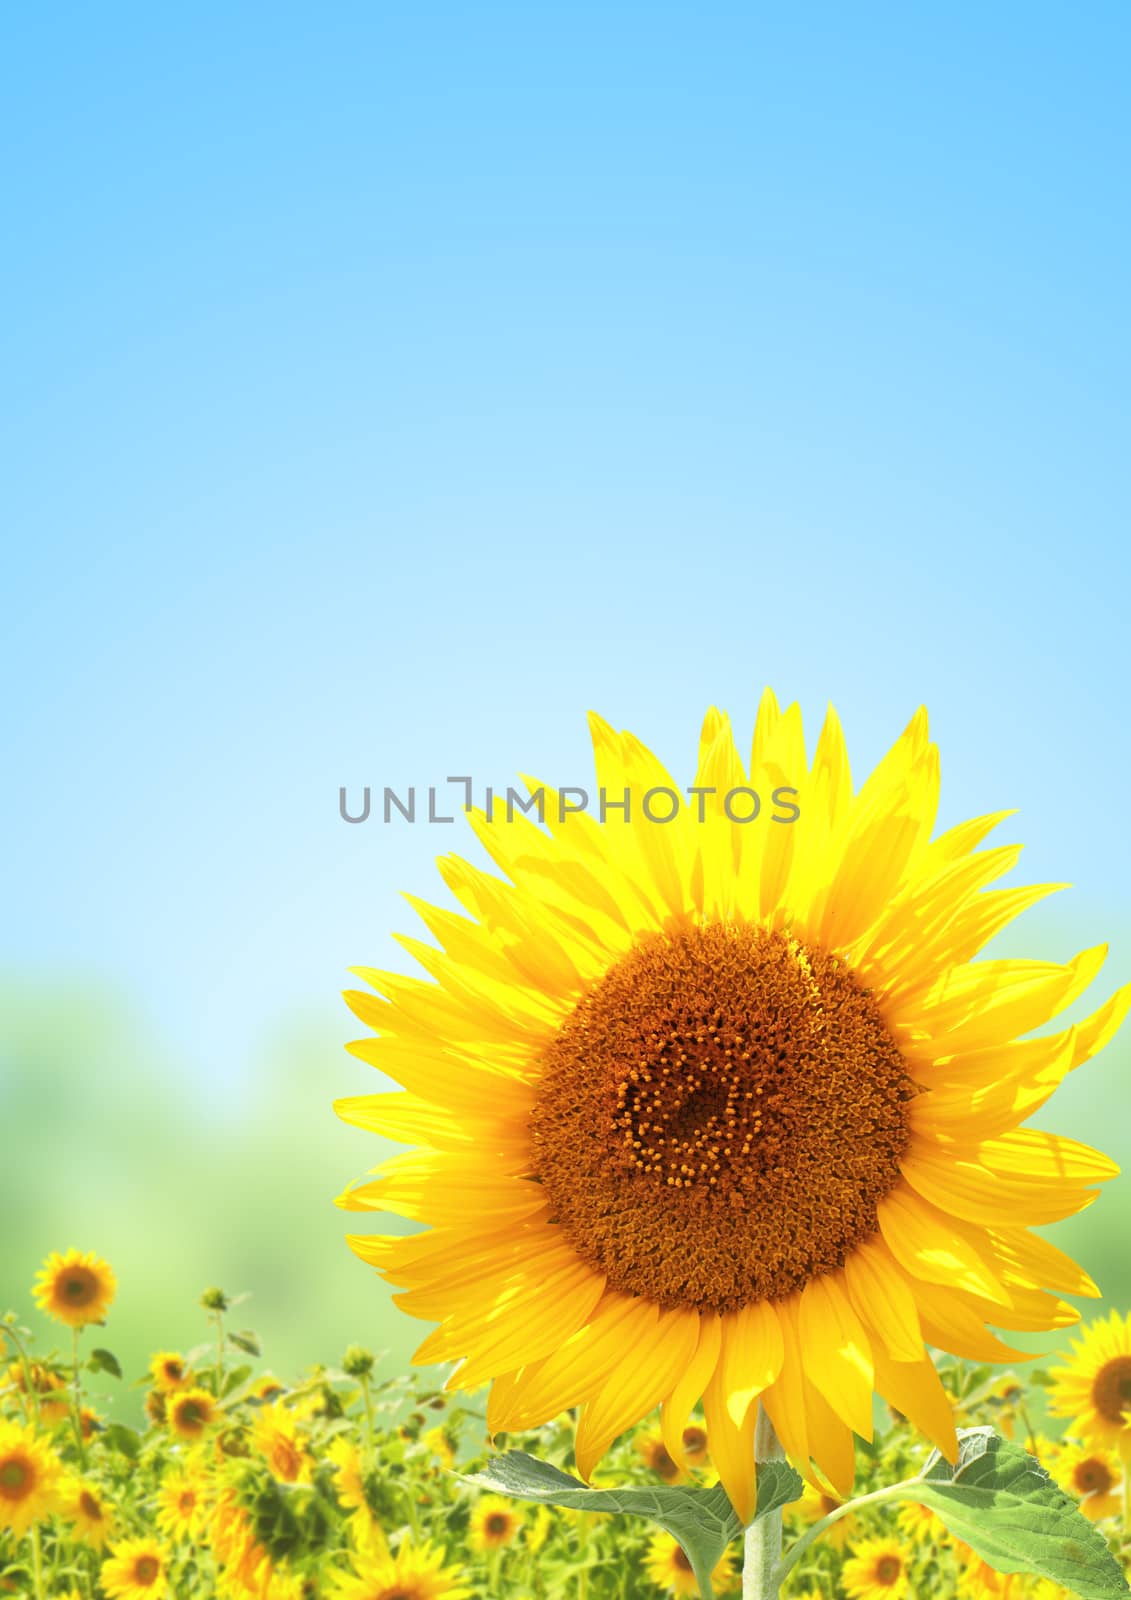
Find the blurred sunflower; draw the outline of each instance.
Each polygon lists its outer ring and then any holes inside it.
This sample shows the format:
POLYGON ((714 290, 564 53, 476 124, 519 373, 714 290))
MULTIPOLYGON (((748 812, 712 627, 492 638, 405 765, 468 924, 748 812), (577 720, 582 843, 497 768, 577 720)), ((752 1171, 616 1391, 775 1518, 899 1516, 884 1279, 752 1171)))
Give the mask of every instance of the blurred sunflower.
POLYGON ((1101 1445, 1065 1443, 1057 1453, 1050 1470, 1055 1481, 1080 1501, 1080 1510, 1092 1521, 1119 1514, 1122 1506, 1122 1465, 1117 1453, 1101 1445))
POLYGON ((192 1377, 184 1356, 177 1352, 159 1351, 152 1358, 149 1369, 156 1388, 161 1392, 170 1393, 181 1390, 191 1385, 192 1377))
POLYGON ((263 1408, 256 1417, 252 1430, 252 1442, 267 1462, 272 1473, 277 1479, 289 1483, 307 1483, 311 1478, 313 1461, 306 1443, 300 1434, 295 1418, 288 1413, 283 1403, 278 1401, 263 1408))
POLYGON ((908 1593, 908 1571, 911 1555, 910 1549, 895 1538, 864 1539, 851 1548, 851 1554, 841 1572, 841 1584, 846 1595, 852 1600, 902 1600, 908 1593))
POLYGON ((926 1544, 939 1548, 948 1541, 949 1536, 931 1509, 917 1502, 912 1501, 903 1506, 896 1515, 896 1524, 900 1531, 915 1544, 926 1544))
MULTIPOLYGON (((640 1434, 635 1441, 635 1447, 646 1467, 668 1484, 674 1484, 682 1481, 686 1474, 683 1465, 673 1458, 662 1434, 649 1432, 640 1434)), ((682 1454, 682 1430, 681 1432, 681 1456, 682 1454)))
POLYGON ((690 1423, 682 1429, 681 1441, 684 1460, 691 1467, 703 1465, 708 1460, 709 1450, 708 1437, 705 1429, 697 1423, 690 1423))
POLYGON ((63 1505, 63 1513, 72 1523, 77 1536, 94 1550, 101 1551, 110 1539, 113 1529, 113 1516, 100 1489, 90 1483, 72 1482, 66 1486, 63 1505))
POLYGON ((108 1263, 93 1253, 71 1249, 64 1253, 53 1252, 43 1264, 33 1286, 33 1295, 41 1310, 54 1319, 77 1329, 90 1324, 104 1321, 116 1291, 116 1278, 108 1263))
POLYGON ((102 1588, 112 1600, 155 1600, 167 1592, 167 1555, 162 1545, 147 1536, 124 1541, 112 1547, 111 1556, 101 1567, 100 1580, 102 1588))
POLYGON ((459 1571, 444 1565, 444 1551, 433 1548, 426 1542, 418 1546, 405 1538, 394 1555, 378 1544, 357 1553, 353 1571, 334 1574, 328 1593, 332 1600, 470 1600, 471 1591, 461 1583, 459 1571))
POLYGON ((767 691, 746 767, 724 716, 712 710, 703 729, 693 805, 639 741, 592 720, 599 785, 616 806, 601 824, 541 785, 547 832, 525 815, 469 815, 506 880, 448 856, 440 872, 469 917, 413 902, 438 945, 402 940, 433 981, 358 968, 378 994, 349 993, 349 1005, 379 1036, 349 1046, 408 1091, 339 1101, 347 1122, 417 1147, 341 1197, 347 1210, 395 1212, 428 1225, 414 1236, 352 1238, 353 1249, 398 1287, 401 1308, 440 1325, 417 1351, 417 1362, 462 1362, 448 1387, 468 1390, 490 1381, 489 1430, 520 1431, 580 1405, 575 1457, 585 1478, 614 1439, 658 1404, 667 1452, 683 1468, 682 1428, 701 1397, 714 1465, 743 1519, 754 1509, 753 1431, 760 1399, 792 1461, 848 1494, 854 1474, 853 1432, 870 1439, 877 1390, 954 1460, 953 1414, 925 1344, 985 1362, 1016 1356, 986 1325, 1025 1330, 1066 1327, 1079 1317, 1058 1295, 1097 1293, 1087 1274, 1030 1229, 1084 1209, 1115 1164, 1075 1141, 1020 1128, 1066 1075, 1110 1039, 1131 1001, 1131 986, 1067 1032, 1021 1039, 1081 996, 1104 961, 1100 946, 1066 964, 973 958, 989 938, 1054 887, 988 890, 1017 860, 1018 848, 974 849, 1005 813, 977 818, 932 840, 940 770, 922 711, 855 795, 839 723, 831 709, 810 765, 796 706, 783 713, 767 691), (778 819, 746 821, 772 792, 778 819))
MULTIPOLYGON (((689 1558, 677 1540, 665 1531, 652 1536, 647 1548, 644 1565, 648 1577, 653 1584, 678 1596, 694 1596, 700 1593, 689 1558)), ((732 1557, 727 1553, 718 1561, 711 1574, 712 1587, 717 1594, 724 1594, 735 1587, 736 1577, 732 1557)))
POLYGON ((197 1386, 186 1390, 177 1392, 166 1397, 165 1412, 168 1425, 176 1437, 191 1442, 198 1440, 217 1419, 218 1411, 215 1399, 210 1392, 197 1386))
POLYGON ((359 1511, 369 1515, 371 1510, 366 1494, 364 1476, 364 1466, 360 1452, 355 1444, 343 1435, 332 1440, 326 1451, 327 1458, 332 1464, 334 1472, 334 1493, 341 1507, 348 1511, 359 1511))
MULTIPOLYGON (((820 1521, 840 1508, 843 1503, 840 1499, 806 1482, 801 1499, 790 1506, 788 1514, 810 1524, 820 1521)), ((824 1532, 821 1537, 824 1543, 835 1549, 843 1549, 848 1539, 855 1535, 856 1521, 855 1515, 845 1515, 824 1532)))
POLYGON ((494 1495, 483 1495, 476 1502, 472 1509, 469 1521, 468 1542, 473 1549, 485 1552, 492 1552, 513 1542, 520 1532, 524 1519, 523 1515, 513 1502, 494 1495))
POLYGON ((1049 1402, 1053 1414, 1072 1418, 1067 1432, 1118 1449, 1125 1462, 1131 1459, 1131 1317, 1112 1312, 1109 1316, 1092 1322, 1072 1344, 1066 1366, 1052 1369, 1049 1402))
POLYGON ((208 1508, 208 1491, 207 1482, 200 1470, 193 1470, 187 1467, 169 1474, 163 1480, 156 1494, 157 1527, 174 1541, 197 1540, 203 1532, 208 1508))
POLYGON ((19 1537, 33 1525, 59 1508, 61 1466, 52 1449, 31 1427, 0 1419, 0 1530, 6 1530, 19 1537))

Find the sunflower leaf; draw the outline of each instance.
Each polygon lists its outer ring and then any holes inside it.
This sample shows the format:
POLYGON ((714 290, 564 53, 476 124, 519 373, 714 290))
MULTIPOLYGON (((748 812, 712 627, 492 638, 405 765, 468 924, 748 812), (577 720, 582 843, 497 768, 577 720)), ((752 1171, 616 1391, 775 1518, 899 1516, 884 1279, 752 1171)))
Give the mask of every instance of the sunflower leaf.
MULTIPOLYGON (((591 1489, 572 1476, 521 1451, 511 1451, 492 1460, 485 1469, 466 1480, 516 1498, 587 1512, 639 1516, 654 1522, 679 1542, 688 1557, 703 1596, 712 1596, 711 1573, 731 1542, 741 1537, 744 1529, 721 1486, 711 1488, 626 1486, 609 1489, 591 1489)), ((758 1505, 754 1520, 800 1497, 803 1485, 798 1474, 784 1462, 767 1462, 758 1468, 758 1505)))
POLYGON ((1114 1600, 1131 1592, 1105 1539, 1034 1457, 986 1427, 961 1432, 959 1459, 952 1469, 936 1451, 928 1460, 919 1478, 900 1486, 900 1496, 918 1501, 936 1514, 949 1532, 967 1545, 992 1568, 1005 1574, 1026 1573, 1048 1579, 1086 1600, 1114 1600))

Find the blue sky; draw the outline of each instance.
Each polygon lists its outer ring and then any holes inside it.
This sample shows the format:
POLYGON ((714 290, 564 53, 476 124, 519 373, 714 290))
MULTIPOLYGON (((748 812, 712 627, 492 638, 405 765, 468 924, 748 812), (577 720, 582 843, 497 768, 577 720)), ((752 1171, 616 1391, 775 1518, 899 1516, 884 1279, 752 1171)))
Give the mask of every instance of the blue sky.
MULTIPOLYGON (((1113 933, 1115 976, 1128 972, 1124 617, 1128 572, 1128 13, 1125 7, 705 6, 24 7, 5 30, 3 385, 6 711, 4 968, 49 987, 89 978, 120 992, 218 1101, 239 1089, 247 1059, 287 1015, 337 1015, 347 964, 398 962, 389 930, 410 925, 397 891, 432 892, 432 859, 460 829, 347 828, 336 817, 338 784, 427 782, 460 771, 504 785, 518 769, 583 783, 588 707, 641 734, 688 776, 701 711, 716 700, 745 728, 766 681, 817 719, 835 700, 861 773, 925 700, 943 747, 946 816, 1017 804, 1027 877, 1074 880, 1072 899, 1034 913, 1018 947, 1053 955, 1113 933)), ((355 1087, 350 1062, 329 1057, 326 1095, 355 1087)))

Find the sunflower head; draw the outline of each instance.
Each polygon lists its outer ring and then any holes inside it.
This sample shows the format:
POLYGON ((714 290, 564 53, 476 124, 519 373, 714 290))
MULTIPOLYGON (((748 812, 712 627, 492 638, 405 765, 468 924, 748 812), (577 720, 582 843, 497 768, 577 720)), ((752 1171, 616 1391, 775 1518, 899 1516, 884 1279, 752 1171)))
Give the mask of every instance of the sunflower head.
POLYGON ((175 1436, 186 1441, 193 1442, 201 1438, 218 1419, 219 1413, 215 1397, 208 1391, 199 1387, 193 1387, 165 1397, 165 1414, 168 1425, 175 1436))
POLYGON ((52 1253, 43 1264, 33 1286, 33 1295, 40 1308, 52 1318, 76 1329, 104 1321, 115 1295, 117 1283, 109 1264, 93 1253, 71 1249, 64 1253, 52 1253))
POLYGON ((469 1522, 469 1542, 473 1549, 489 1552, 502 1548, 515 1540, 523 1526, 524 1516, 511 1501, 492 1495, 484 1495, 477 1501, 472 1510, 469 1522))
POLYGON ((356 1550, 352 1570, 333 1574, 327 1593, 331 1600, 470 1600, 471 1591, 462 1583, 460 1571, 445 1565, 444 1552, 426 1543, 417 1545, 408 1537, 402 1541, 393 1555, 382 1537, 364 1543, 356 1550))
POLYGON ((163 1393, 172 1393, 191 1386, 192 1376, 185 1358, 181 1353, 172 1351, 159 1351, 152 1357, 149 1370, 155 1387, 163 1393))
POLYGON ((58 1509, 62 1488, 60 1463, 50 1445, 31 1427, 0 1419, 0 1530, 8 1530, 18 1538, 32 1526, 58 1509))
POLYGON ((842 1570, 841 1581, 845 1593, 852 1600, 900 1600, 908 1594, 909 1584, 908 1572, 911 1554, 907 1546, 893 1538, 879 1538, 860 1541, 851 1547, 851 1553, 842 1570))
POLYGON ((106 1545, 113 1531, 113 1518, 111 1510, 97 1485, 86 1482, 73 1482, 67 1485, 63 1507, 64 1513, 73 1524, 76 1535, 85 1543, 95 1550, 100 1550, 106 1545))
POLYGON ((1057 1453, 1051 1467, 1053 1478, 1080 1502, 1080 1508, 1090 1520, 1097 1521, 1119 1513, 1122 1507, 1123 1475, 1124 1467, 1116 1450, 1094 1443, 1067 1443, 1057 1453))
POLYGON ((1106 1318, 1094 1320, 1073 1344, 1066 1365, 1051 1372, 1050 1409, 1057 1415, 1071 1417, 1068 1433, 1118 1449, 1125 1460, 1131 1458, 1131 1313, 1124 1317, 1114 1311, 1106 1318))
MULTIPOLYGON (((980 817, 933 838, 940 766, 921 711, 859 790, 854 786, 838 719, 830 712, 810 761, 796 706, 783 712, 767 692, 745 760, 724 714, 708 713, 689 796, 639 740, 592 720, 601 820, 532 781, 541 821, 498 805, 470 820, 501 876, 448 856, 440 870, 466 915, 417 904, 433 943, 406 942, 427 978, 357 969, 371 990, 346 997, 376 1036, 350 1046, 406 1091, 339 1102, 346 1121, 414 1147, 341 1197, 344 1208, 411 1217, 424 1231, 350 1241, 398 1290, 402 1309, 438 1324, 415 1359, 458 1364, 450 1389, 490 1384, 489 1431, 518 1432, 578 1406, 577 1467, 586 1478, 614 1439, 661 1406, 660 1442, 675 1475, 687 1467, 682 1432, 701 1401, 714 1466, 743 1519, 754 1509, 753 1432, 760 1404, 800 1472, 844 1497, 853 1483, 853 1434, 870 1439, 876 1393, 956 1460, 955 1417, 927 1347, 983 1362, 1012 1361, 1017 1353, 990 1328, 1057 1329, 1078 1319, 1061 1295, 1097 1293, 1089 1277, 1032 1229, 1087 1207, 1115 1165, 1075 1141, 1021 1127, 1067 1074, 1106 1044, 1131 1004, 1131 985, 1070 1030, 1029 1036, 1081 996, 1104 960, 1099 947, 1066 964, 976 958, 988 939, 1053 887, 993 888, 1017 860, 1017 847, 977 848, 1004 814, 980 817)), ((1124 1369, 1110 1369, 1099 1401, 1113 1413, 1124 1369)))
POLYGON ((308 1482, 311 1476, 313 1461, 306 1442, 300 1433, 297 1421, 279 1400, 259 1410, 251 1432, 253 1445, 265 1459, 273 1476, 286 1483, 308 1482))
MULTIPOLYGON (((644 1568, 648 1578, 653 1585, 677 1596, 696 1596, 699 1590, 691 1562, 683 1548, 673 1536, 663 1532, 652 1536, 645 1553, 644 1568)), ((711 1573, 712 1587, 717 1594, 723 1594, 735 1589, 736 1577, 732 1559, 729 1554, 724 1554, 711 1573)))
POLYGON ((155 1600, 166 1593, 168 1558, 163 1546, 150 1537, 125 1540, 111 1547, 110 1557, 103 1563, 100 1574, 101 1586, 110 1600, 155 1600))

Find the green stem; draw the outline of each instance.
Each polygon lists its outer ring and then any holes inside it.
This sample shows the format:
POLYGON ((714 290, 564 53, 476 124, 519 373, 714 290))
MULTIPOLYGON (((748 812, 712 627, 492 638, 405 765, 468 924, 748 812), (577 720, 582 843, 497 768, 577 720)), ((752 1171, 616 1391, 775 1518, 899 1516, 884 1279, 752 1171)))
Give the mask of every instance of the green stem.
POLYGON ((33 1559, 33 1569, 34 1589, 36 1600, 44 1600, 42 1561, 39 1530, 38 1525, 33 1525, 31 1532, 33 1559))
MULTIPOLYGON (((778 1574, 782 1548, 782 1513, 780 1507, 753 1521, 745 1531, 742 1582, 742 1600, 773 1600, 778 1595, 780 1582, 778 1574)), ((783 1459, 784 1454, 766 1409, 759 1402, 754 1439, 755 1464, 783 1459)))
MULTIPOLYGON (((814 1523, 791 1547, 781 1560, 774 1575, 778 1588, 805 1551, 822 1536, 825 1531, 842 1518, 855 1513, 863 1506, 882 1503, 902 1497, 904 1491, 913 1485, 916 1480, 908 1479, 843 1503, 818 1522, 814 1523)), ((767 1592, 777 1595, 776 1588, 767 1592)))
POLYGON ((39 1411, 39 1397, 33 1381, 30 1359, 22 1342, 11 1326, 5 1323, 0 1323, 0 1331, 7 1335, 16 1351, 19 1359, 25 1382, 25 1397, 29 1410, 30 1419, 38 1426, 40 1420, 39 1411))
POLYGON ((375 1424, 373 1400, 369 1376, 368 1374, 361 1374, 360 1381, 363 1395, 366 1417, 368 1456, 367 1467, 371 1471, 376 1467, 375 1447, 375 1424))
POLYGON ((223 1313, 218 1310, 215 1315, 217 1342, 217 1354, 215 1388, 216 1397, 219 1401, 222 1394, 224 1366, 224 1350, 223 1313))
POLYGON ((73 1396, 72 1405, 72 1414, 80 1466, 85 1470, 86 1460, 81 1415, 81 1382, 79 1356, 79 1331, 77 1327, 72 1327, 73 1396))

